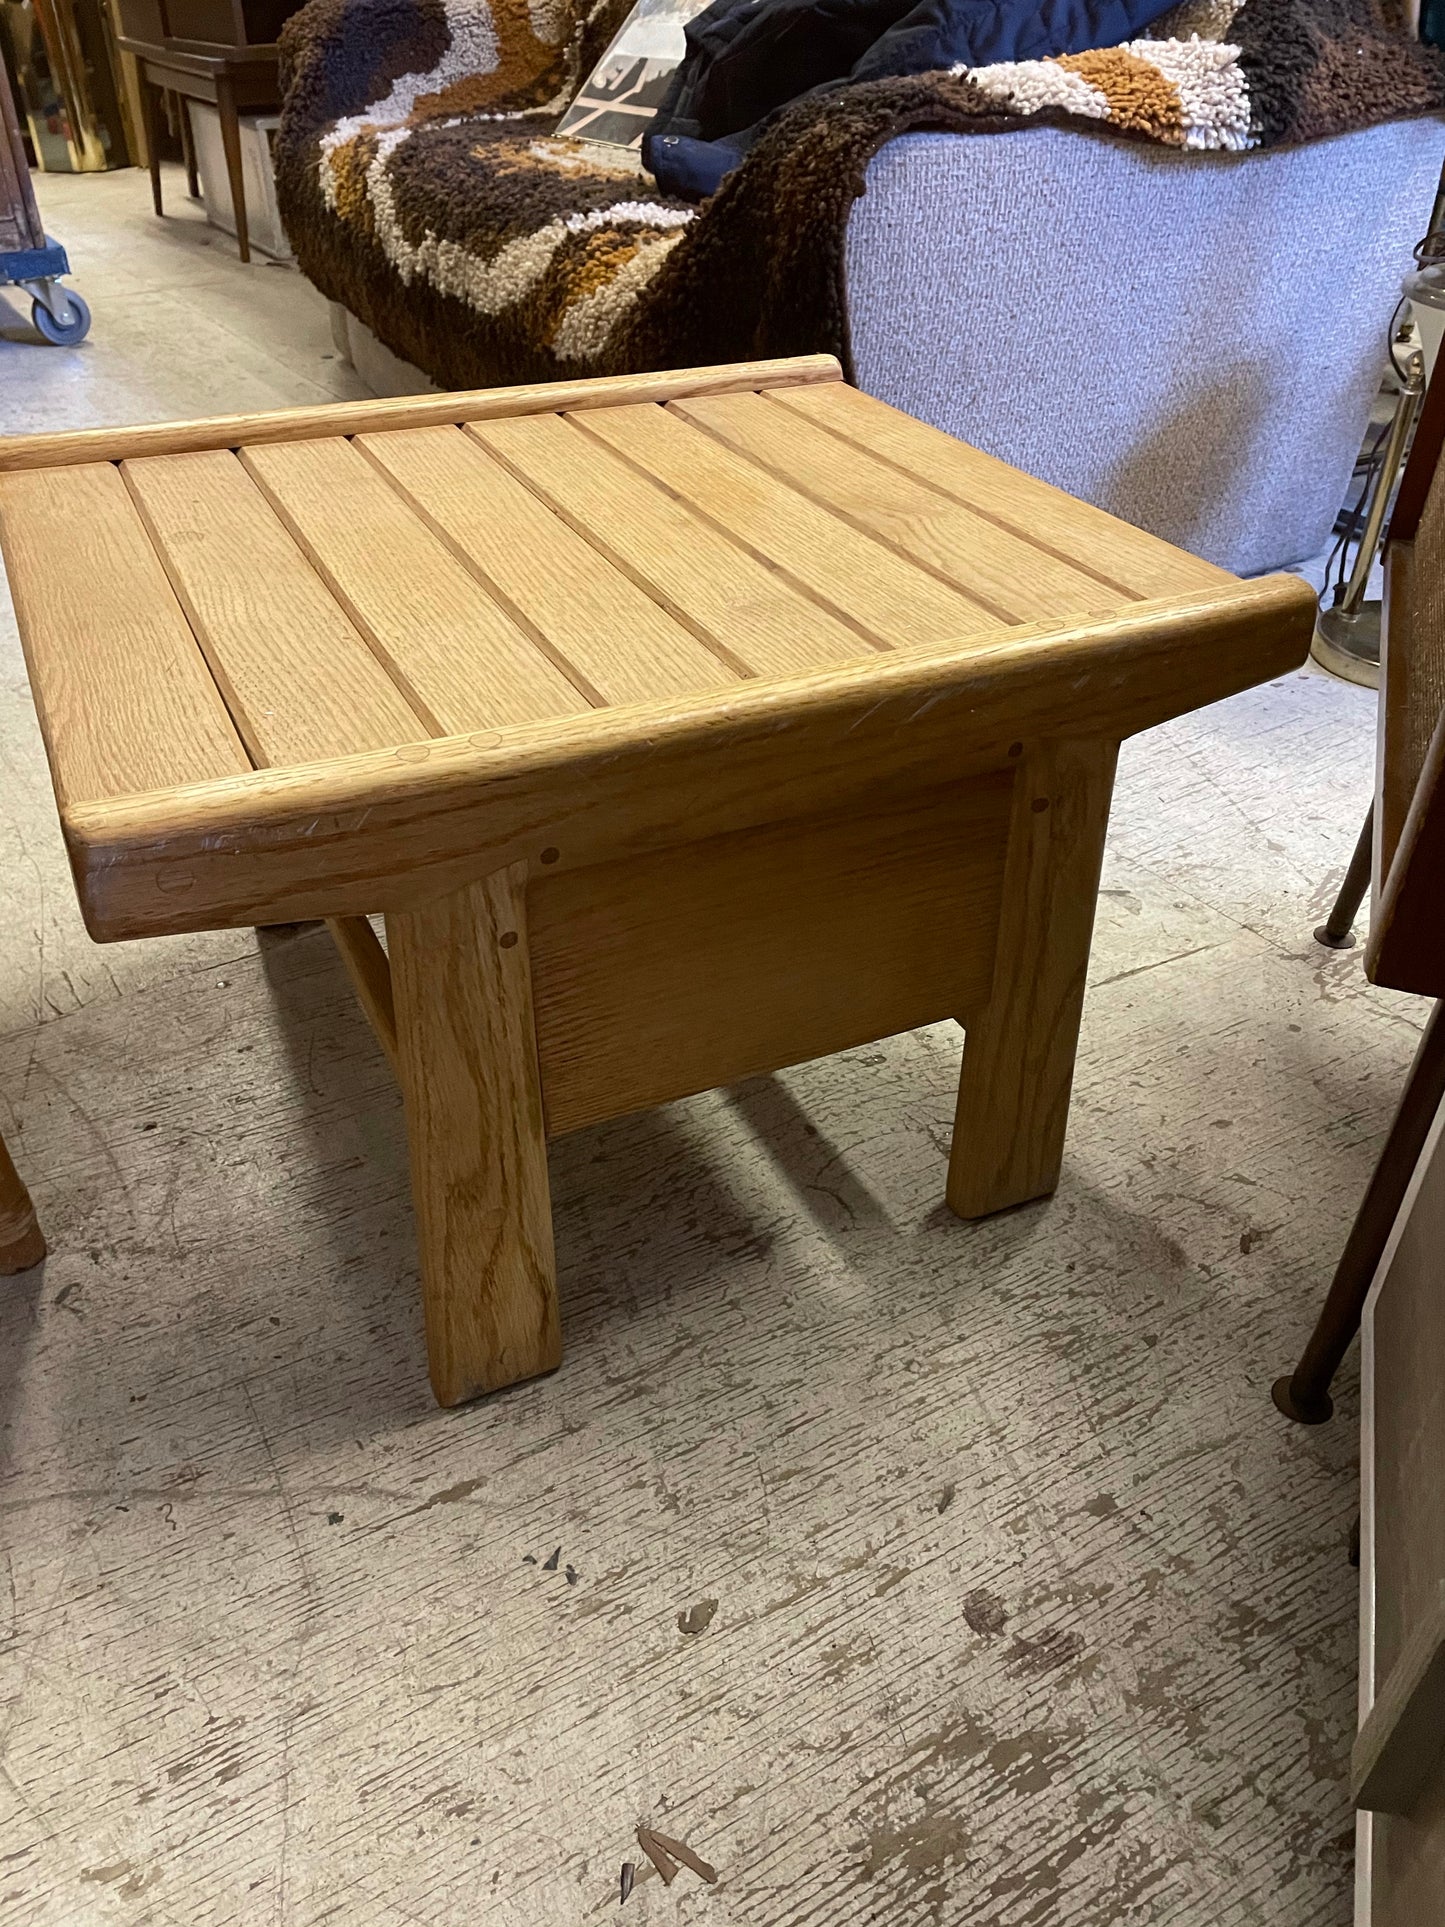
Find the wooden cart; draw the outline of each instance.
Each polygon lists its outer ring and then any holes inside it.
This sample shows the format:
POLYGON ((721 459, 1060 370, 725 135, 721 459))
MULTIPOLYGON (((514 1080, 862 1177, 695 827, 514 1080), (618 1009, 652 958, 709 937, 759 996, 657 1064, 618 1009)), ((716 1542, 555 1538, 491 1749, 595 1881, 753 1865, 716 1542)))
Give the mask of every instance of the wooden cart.
POLYGON ((57 284, 71 270, 64 248, 46 236, 40 218, 7 76, 0 68, 0 285, 17 285, 31 296, 31 320, 44 339, 56 346, 73 346, 89 332, 92 316, 82 296, 57 284))

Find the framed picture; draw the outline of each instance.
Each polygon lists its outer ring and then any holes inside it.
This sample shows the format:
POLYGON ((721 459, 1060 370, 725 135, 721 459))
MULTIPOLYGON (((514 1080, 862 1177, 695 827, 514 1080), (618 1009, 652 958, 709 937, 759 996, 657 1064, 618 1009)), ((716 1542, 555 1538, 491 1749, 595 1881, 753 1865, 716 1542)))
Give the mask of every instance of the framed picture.
POLYGON ((563 116, 557 133, 636 150, 685 52, 684 26, 702 11, 708 0, 639 0, 563 116))

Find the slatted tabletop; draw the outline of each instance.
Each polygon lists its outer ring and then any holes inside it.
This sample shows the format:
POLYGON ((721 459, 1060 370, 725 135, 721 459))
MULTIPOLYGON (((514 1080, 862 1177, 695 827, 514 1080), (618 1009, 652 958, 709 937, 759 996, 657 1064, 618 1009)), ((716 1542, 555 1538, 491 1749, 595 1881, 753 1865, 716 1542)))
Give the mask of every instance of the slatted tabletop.
POLYGON ((1229 583, 1222 572, 807 367, 663 401, 627 399, 506 414, 428 399, 391 426, 386 404, 235 437, 116 431, 111 459, 88 459, 85 437, 70 438, 57 460, 0 450, 0 537, 62 807, 340 758, 482 729, 505 730, 604 709, 669 702, 943 642, 992 642, 1013 625, 1098 614, 1229 583))

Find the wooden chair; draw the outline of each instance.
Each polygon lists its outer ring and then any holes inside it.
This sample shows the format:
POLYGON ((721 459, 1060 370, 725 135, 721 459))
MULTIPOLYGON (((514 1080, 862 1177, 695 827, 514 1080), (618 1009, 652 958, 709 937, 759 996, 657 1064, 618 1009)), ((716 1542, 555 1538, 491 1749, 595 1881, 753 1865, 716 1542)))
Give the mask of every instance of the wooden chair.
MULTIPOLYGON (((1445 476, 1439 459, 1445 443, 1445 381, 1437 375, 1428 393, 1394 510, 1385 553, 1386 578, 1377 787, 1372 815, 1374 896, 1365 970, 1372 983, 1445 1000, 1445 619, 1445 476)), ((1294 1372, 1276 1381, 1272 1396, 1280 1412, 1302 1423, 1322 1423, 1332 1415, 1331 1380, 1360 1327, 1363 1306, 1445 1092, 1445 1007, 1438 1001, 1420 1041, 1392 1127, 1357 1215, 1312 1335, 1294 1372)))
POLYGON ((46 1246, 29 1194, 14 1165, 3 1138, 0 1136, 0 1275, 10 1275, 24 1270, 39 1262, 46 1254, 46 1246))

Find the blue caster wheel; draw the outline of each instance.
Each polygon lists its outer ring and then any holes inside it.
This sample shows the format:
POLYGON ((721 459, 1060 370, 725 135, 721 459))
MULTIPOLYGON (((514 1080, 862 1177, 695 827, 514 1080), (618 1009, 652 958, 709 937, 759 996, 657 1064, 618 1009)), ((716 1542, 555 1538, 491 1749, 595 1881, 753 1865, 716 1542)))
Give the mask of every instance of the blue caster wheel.
POLYGON ((84 339, 89 332, 92 317, 88 305, 80 295, 72 291, 55 288, 52 297, 60 313, 36 299, 32 303, 31 317, 33 325, 46 341, 57 346, 75 345, 84 339))

